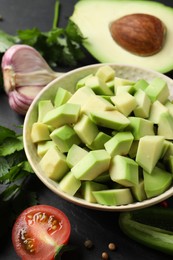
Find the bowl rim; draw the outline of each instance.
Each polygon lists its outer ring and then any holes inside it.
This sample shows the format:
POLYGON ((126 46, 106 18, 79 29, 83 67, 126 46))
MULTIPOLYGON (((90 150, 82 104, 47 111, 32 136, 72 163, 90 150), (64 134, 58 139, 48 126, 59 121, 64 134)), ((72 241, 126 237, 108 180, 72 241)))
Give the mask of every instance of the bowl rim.
POLYGON ((151 74, 153 78, 157 76, 166 80, 168 84, 170 91, 170 99, 172 99, 173 91, 173 80, 167 76, 159 72, 137 66, 127 65, 129 64, 107 63, 98 63, 89 65, 74 69, 61 75, 52 81, 39 92, 33 101, 28 110, 26 114, 24 119, 23 130, 23 140, 25 153, 28 160, 34 172, 44 185, 48 188, 54 193, 67 201, 86 208, 102 211, 127 211, 140 209, 154 205, 159 203, 169 198, 173 195, 173 185, 167 190, 163 193, 157 196, 140 202, 136 201, 130 204, 114 206, 110 206, 87 202, 86 200, 70 195, 62 191, 58 187, 58 183, 46 177, 40 172, 38 167, 38 163, 34 163, 33 159, 33 155, 34 151, 31 147, 32 145, 29 141, 29 134, 30 132, 28 128, 29 124, 31 120, 33 111, 36 107, 39 100, 43 97, 46 92, 54 87, 56 89, 57 84, 65 79, 83 71, 87 71, 89 69, 97 69, 101 66, 108 65, 118 70, 131 70, 134 72, 135 70, 143 72, 148 75, 151 74), (172 94, 171 92, 172 88, 172 94))

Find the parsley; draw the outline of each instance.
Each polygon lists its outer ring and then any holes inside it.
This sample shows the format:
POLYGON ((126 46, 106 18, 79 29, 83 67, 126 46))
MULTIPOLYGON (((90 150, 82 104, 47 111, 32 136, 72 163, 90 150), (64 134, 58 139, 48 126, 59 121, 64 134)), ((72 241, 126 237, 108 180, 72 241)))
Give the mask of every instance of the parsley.
POLYGON ((18 30, 15 36, 10 35, 0 30, 0 51, 1 57, 8 48, 14 44, 18 43, 30 45, 40 52, 50 66, 54 67, 61 66, 65 66, 72 67, 77 65, 79 61, 83 59, 85 55, 81 48, 83 39, 81 34, 78 28, 73 22, 69 20, 65 28, 61 28, 57 27, 58 21, 59 16, 60 4, 58 0, 56 0, 54 10, 54 16, 52 28, 47 32, 41 32, 38 28, 34 28, 23 30, 18 30))
POLYGON ((27 159, 24 151, 22 135, 18 134, 14 131, 10 129, 0 125, 0 209, 1 215, 0 219, 6 219, 7 224, 3 231, 5 233, 9 227, 11 227, 13 221, 16 217, 22 210, 28 206, 36 204, 37 200, 35 192, 27 190, 27 193, 25 189, 29 178, 33 175, 33 171, 27 159))

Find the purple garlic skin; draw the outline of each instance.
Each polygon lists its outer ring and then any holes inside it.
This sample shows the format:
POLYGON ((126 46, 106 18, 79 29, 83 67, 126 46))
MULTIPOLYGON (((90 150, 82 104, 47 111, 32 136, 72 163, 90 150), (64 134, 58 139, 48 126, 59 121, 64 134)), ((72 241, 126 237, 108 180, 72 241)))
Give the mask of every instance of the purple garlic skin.
POLYGON ((9 104, 12 109, 21 115, 25 115, 27 111, 33 100, 40 91, 49 83, 60 75, 60 73, 55 72, 51 69, 47 63, 38 51, 32 47, 27 45, 21 44, 16 44, 9 48, 4 54, 2 58, 2 62, 1 64, 3 76, 4 86, 5 91, 9 98, 9 104))

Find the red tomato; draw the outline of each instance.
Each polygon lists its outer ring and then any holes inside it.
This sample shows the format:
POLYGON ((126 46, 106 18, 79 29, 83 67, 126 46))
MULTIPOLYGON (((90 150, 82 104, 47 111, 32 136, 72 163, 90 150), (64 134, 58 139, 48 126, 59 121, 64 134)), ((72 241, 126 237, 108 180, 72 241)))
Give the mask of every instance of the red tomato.
POLYGON ((56 254, 61 246, 67 244, 70 236, 71 228, 70 223, 67 217, 63 212, 58 209, 51 206, 45 205, 37 205, 28 208, 21 213, 17 219, 13 227, 12 232, 12 240, 14 248, 17 254, 24 260, 49 260, 53 259, 56 254))

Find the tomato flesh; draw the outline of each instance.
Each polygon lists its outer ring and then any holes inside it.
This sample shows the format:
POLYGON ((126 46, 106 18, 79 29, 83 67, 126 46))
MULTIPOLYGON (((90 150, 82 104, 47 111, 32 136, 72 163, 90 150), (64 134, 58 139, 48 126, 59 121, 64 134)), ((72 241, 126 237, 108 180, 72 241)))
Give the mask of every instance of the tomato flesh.
POLYGON ((70 223, 67 217, 63 212, 56 208, 51 206, 45 205, 37 205, 28 208, 21 213, 17 219, 13 227, 12 232, 12 240, 14 248, 16 252, 23 260, 26 259, 49 260, 54 259, 54 257, 59 248, 64 245, 67 244, 70 236, 71 228, 70 223))

